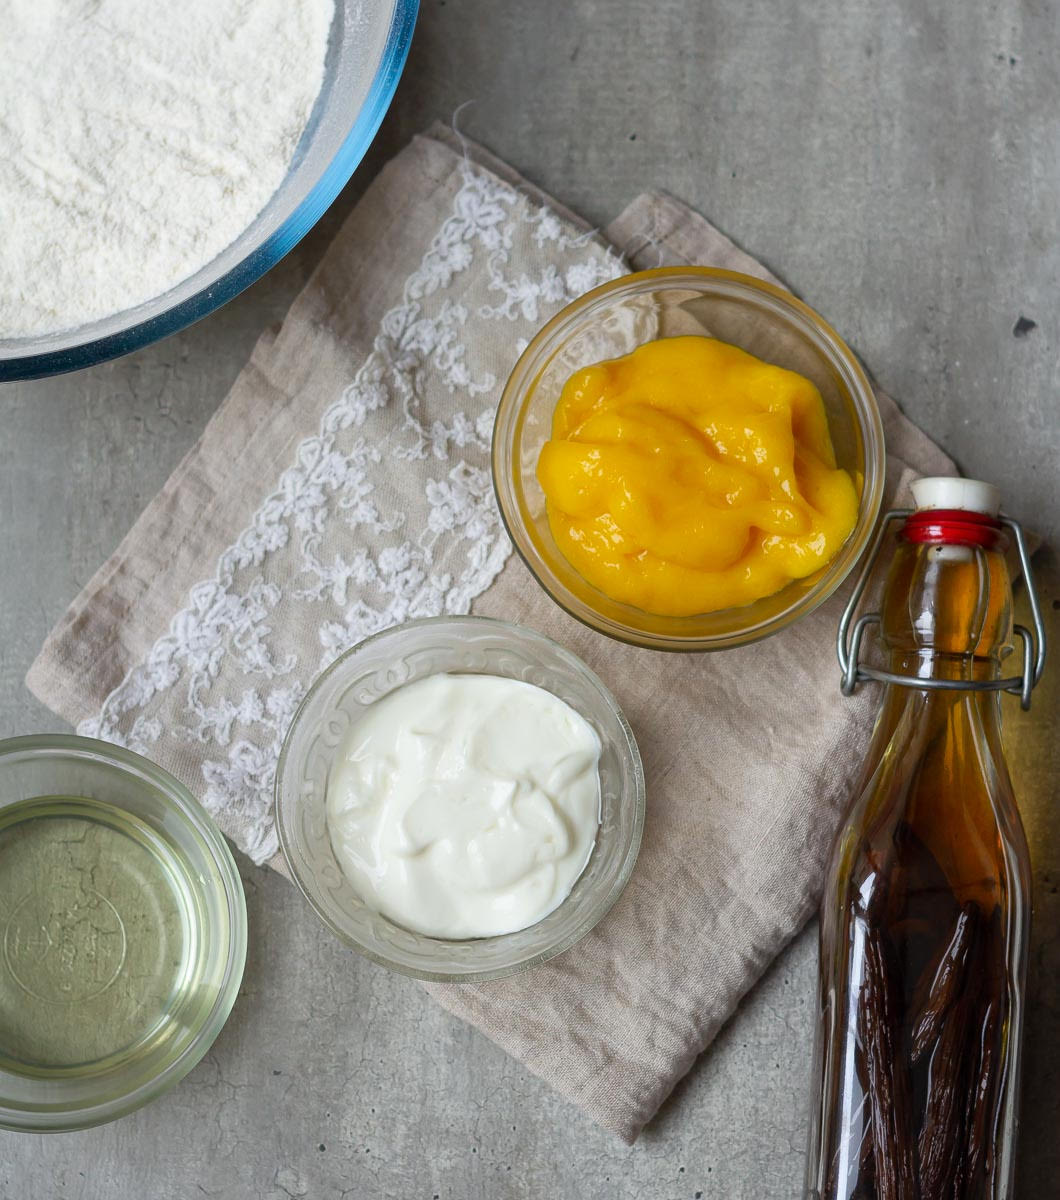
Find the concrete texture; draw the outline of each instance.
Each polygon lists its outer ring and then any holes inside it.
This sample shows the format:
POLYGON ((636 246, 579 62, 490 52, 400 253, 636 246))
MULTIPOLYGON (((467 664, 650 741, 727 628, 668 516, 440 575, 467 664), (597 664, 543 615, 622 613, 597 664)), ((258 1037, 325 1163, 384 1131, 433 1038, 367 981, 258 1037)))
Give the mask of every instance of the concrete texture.
MULTIPOLYGON (((1060 99, 1060 29, 1056 7, 1033 0, 968 0, 948 6, 844 0, 797 5, 757 0, 425 0, 407 72, 374 151, 321 226, 266 279, 199 326, 122 361, 69 377, 0 389, 0 736, 60 727, 25 691, 21 679, 46 632, 188 448, 230 385, 262 327, 280 317, 374 170, 413 133, 467 100, 462 127, 590 219, 604 224, 638 189, 659 184, 691 202, 776 271, 839 327, 883 385, 972 473, 1001 484, 1008 509, 1060 546, 1058 378, 1060 371, 1060 146, 1054 121, 1060 99)), ((801 1194, 815 949, 812 929, 796 940, 633 1149, 614 1142, 481 1037, 438 1010, 416 986, 345 953, 285 882, 244 863, 253 945, 243 990, 231 1020, 208 1057, 174 1093, 106 1129, 46 1138, 0 1134, 0 1196, 5 1200, 154 1200, 396 1197, 402 1200, 504 1200, 516 1197, 788 1200, 801 1194)), ((1054 1196, 1060 1168, 1060 897, 1060 840, 1056 820, 1059 573, 1054 549, 1038 559, 1054 640, 1053 674, 1027 717, 1006 701, 1011 763, 1031 840, 1037 880, 1018 1196, 1054 1196)))

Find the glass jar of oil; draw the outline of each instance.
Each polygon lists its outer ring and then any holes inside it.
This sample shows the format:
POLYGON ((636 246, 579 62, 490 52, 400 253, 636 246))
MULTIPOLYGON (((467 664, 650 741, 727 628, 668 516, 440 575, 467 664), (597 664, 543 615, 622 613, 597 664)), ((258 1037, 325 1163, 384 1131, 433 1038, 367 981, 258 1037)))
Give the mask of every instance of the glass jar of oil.
POLYGON ((241 977, 245 953, 245 903, 237 870, 222 837, 201 807, 175 779, 136 755, 87 738, 41 737, 0 742, 0 1125, 20 1129, 74 1128, 114 1118, 148 1100, 183 1076, 204 1054, 230 1011, 241 977))

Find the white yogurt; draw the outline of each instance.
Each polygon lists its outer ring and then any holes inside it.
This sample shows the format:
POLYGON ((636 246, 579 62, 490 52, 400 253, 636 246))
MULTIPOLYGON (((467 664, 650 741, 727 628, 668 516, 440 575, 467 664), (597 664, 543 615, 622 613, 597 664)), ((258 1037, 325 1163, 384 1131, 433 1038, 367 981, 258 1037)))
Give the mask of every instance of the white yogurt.
POLYGON ((523 930, 554 910, 568 894, 588 861, 599 824, 599 738, 583 717, 551 693, 525 682, 487 675, 437 675, 406 685, 372 706, 356 724, 338 753, 329 777, 326 805, 331 844, 341 867, 365 902, 406 929, 455 940, 523 930))

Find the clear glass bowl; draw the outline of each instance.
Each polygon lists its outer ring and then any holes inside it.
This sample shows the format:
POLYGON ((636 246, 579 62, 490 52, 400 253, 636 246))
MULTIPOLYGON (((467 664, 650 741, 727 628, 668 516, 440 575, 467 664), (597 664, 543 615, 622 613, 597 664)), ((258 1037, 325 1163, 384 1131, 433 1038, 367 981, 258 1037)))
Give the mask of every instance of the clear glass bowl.
POLYGON ((634 866, 642 834, 645 800, 643 768, 633 733, 607 688, 579 659, 540 633, 488 618, 444 617, 409 622, 368 638, 343 655, 315 681, 296 714, 281 752, 276 779, 275 811, 280 844, 294 880, 323 921, 345 943, 386 967, 422 979, 450 982, 477 982, 511 975, 568 949, 598 923, 620 896, 634 866), (601 822, 589 863, 562 904, 535 925, 515 933, 471 940, 444 940, 408 931, 367 906, 349 883, 333 853, 326 820, 326 791, 333 758, 351 727, 370 705, 403 685, 437 673, 484 673, 514 678, 545 688, 572 706, 589 722, 600 738, 601 822))
POLYGON ((223 836, 187 789, 166 772, 137 755, 99 740, 48 734, 0 741, 0 1127, 33 1132, 65 1131, 101 1124, 136 1109, 180 1081, 208 1051, 232 1009, 243 974, 246 951, 246 906, 241 880, 223 836))
POLYGON ((607 636, 649 648, 676 651, 704 651, 730 648, 770 636, 816 608, 834 592, 859 559, 872 532, 881 503, 885 463, 882 425, 871 387, 851 351, 817 314, 782 289, 737 273, 695 266, 644 271, 604 284, 569 305, 540 330, 519 359, 504 390, 497 413, 492 450, 493 477, 501 514, 516 548, 541 586, 570 614, 607 636), (553 413, 563 386, 574 371, 602 360, 625 355, 648 340, 686 334, 715 337, 738 346, 764 360, 801 373, 816 384, 824 400, 838 463, 850 472, 861 499, 855 527, 832 561, 818 572, 748 606, 688 617, 658 616, 610 599, 583 579, 566 560, 553 540, 535 467, 543 444, 550 436, 553 413))
POLYGON ((78 369, 136 350, 200 319, 250 286, 303 238, 339 194, 370 145, 395 92, 409 51, 419 0, 337 0, 321 91, 284 182, 244 233, 209 264, 173 288, 150 301, 79 328, 36 338, 0 339, 0 382, 48 375, 78 369))

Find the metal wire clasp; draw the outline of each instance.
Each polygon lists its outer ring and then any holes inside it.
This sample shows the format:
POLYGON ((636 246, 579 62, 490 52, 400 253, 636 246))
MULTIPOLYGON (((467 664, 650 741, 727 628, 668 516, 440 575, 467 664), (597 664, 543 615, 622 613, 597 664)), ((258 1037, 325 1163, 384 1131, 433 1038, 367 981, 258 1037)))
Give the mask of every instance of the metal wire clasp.
POLYGON ((844 695, 852 695, 858 683, 876 681, 921 689, 991 691, 1005 691, 1019 695, 1023 710, 1029 710, 1032 691, 1042 676, 1046 657, 1046 633, 1022 527, 1014 520, 1003 515, 997 519, 1013 535, 1031 610, 1033 631, 1020 624, 1014 625, 1014 632, 1021 638, 1023 653, 1022 675, 993 680, 923 679, 904 676, 861 664, 859 658, 862 640, 868 627, 881 624, 879 612, 866 613, 854 621, 855 614, 871 577, 877 557, 892 522, 903 521, 913 513, 911 509, 894 509, 884 514, 839 623, 837 638, 837 654, 842 672, 841 688, 844 695))

